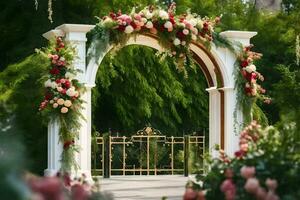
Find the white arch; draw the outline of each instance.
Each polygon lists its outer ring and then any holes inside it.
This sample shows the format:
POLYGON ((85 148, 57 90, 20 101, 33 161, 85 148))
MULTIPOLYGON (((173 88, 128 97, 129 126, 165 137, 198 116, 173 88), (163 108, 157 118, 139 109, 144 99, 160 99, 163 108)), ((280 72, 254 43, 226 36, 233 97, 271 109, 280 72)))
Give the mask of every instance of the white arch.
MULTIPOLYGON (((98 58, 92 57, 88 63, 85 75, 85 81, 84 81, 87 85, 94 86, 95 86, 95 82, 96 76, 99 66, 107 53, 113 48, 113 46, 109 46, 105 51, 101 53, 98 58)), ((140 45, 150 47, 155 49, 159 51, 163 51, 163 47, 159 44, 159 40, 152 36, 139 34, 141 35, 138 35, 130 38, 126 44, 123 46, 132 45, 140 45)), ((194 44, 191 44, 190 47, 193 52, 200 58, 202 59, 205 64, 209 74, 213 80, 213 85, 217 87, 217 79, 215 71, 215 65, 211 59, 203 49, 198 46, 194 44)), ((216 48, 212 48, 212 54, 216 61, 221 71, 221 76, 223 77, 224 85, 225 86, 230 86, 230 83, 228 75, 227 69, 219 56, 219 55, 216 48)))
MULTIPOLYGON (((209 102, 209 136, 210 140, 209 144, 211 148, 215 143, 220 144, 220 134, 223 130, 224 136, 223 140, 224 150, 231 156, 238 147, 238 137, 234 132, 234 110, 236 103, 236 92, 234 88, 234 84, 233 71, 236 58, 229 50, 222 48, 217 48, 213 46, 209 53, 195 44, 191 44, 191 49, 204 63, 213 83, 213 87, 208 88, 210 101, 209 102), (223 79, 223 88, 217 88, 217 77, 214 69, 218 66, 223 79)), ((79 139, 75 142, 81 146, 81 150, 76 156, 79 166, 78 174, 84 173, 91 178, 91 111, 91 88, 95 86, 95 81, 96 75, 99 65, 112 46, 108 47, 98 58, 92 58, 86 68, 86 33, 95 27, 93 25, 71 24, 64 24, 42 35, 46 38, 50 39, 56 36, 65 36, 66 40, 72 42, 77 50, 78 56, 74 62, 75 67, 83 72, 78 75, 77 79, 86 85, 87 90, 81 98, 84 102, 81 114, 87 119, 80 121, 81 125, 79 139)), ((58 142, 59 132, 59 125, 57 120, 51 120, 48 126, 48 167, 45 171, 45 175, 53 175, 60 170, 60 157, 62 149, 62 144, 58 142)), ((227 31, 220 34, 230 40, 240 42, 244 45, 250 44, 250 38, 257 34, 255 32, 233 31, 227 31)), ((158 50, 162 50, 157 39, 150 36, 143 35, 139 35, 135 38, 130 38, 126 45, 134 44, 147 46, 158 50)), ((240 110, 237 114, 241 114, 240 110)))

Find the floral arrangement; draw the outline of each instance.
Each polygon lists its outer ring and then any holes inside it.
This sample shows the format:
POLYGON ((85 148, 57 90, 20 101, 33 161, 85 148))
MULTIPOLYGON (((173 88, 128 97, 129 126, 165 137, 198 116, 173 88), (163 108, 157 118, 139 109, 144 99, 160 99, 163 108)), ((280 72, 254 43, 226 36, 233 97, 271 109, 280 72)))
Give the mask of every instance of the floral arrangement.
POLYGON ((239 56, 239 63, 241 68, 240 71, 246 82, 244 87, 246 95, 250 96, 251 97, 258 97, 264 100, 265 103, 271 103, 271 99, 263 95, 267 91, 256 81, 261 80, 259 81, 264 81, 264 77, 260 73, 256 71, 256 67, 253 62, 260 59, 262 55, 262 54, 255 52, 251 51, 252 46, 254 45, 250 45, 243 48, 242 51, 239 56))
POLYGON ((70 199, 75 200, 90 200, 95 199, 112 200, 113 198, 111 194, 100 192, 100 183, 98 179, 93 183, 89 182, 84 174, 80 177, 72 179, 66 174, 63 176, 58 175, 54 177, 38 177, 31 174, 25 174, 25 181, 30 191, 29 199, 45 199, 66 200, 70 199))
POLYGON ((48 118, 55 118, 59 120, 60 128, 60 139, 63 145, 63 154, 61 159, 62 165, 62 171, 70 171, 74 166, 76 169, 76 163, 74 159, 74 153, 78 149, 75 144, 75 140, 78 136, 78 131, 80 115, 82 100, 79 98, 83 91, 83 87, 75 77, 77 72, 73 67, 72 63, 75 55, 75 49, 65 42, 61 37, 57 37, 56 40, 51 42, 48 48, 38 52, 47 57, 49 61, 49 71, 43 76, 45 91, 44 99, 41 103, 39 109, 48 118))
POLYGON ((241 199, 275 200, 282 199, 298 199, 300 190, 292 184, 298 180, 300 167, 295 163, 299 163, 299 159, 289 156, 293 153, 283 144, 282 137, 274 128, 270 127, 264 129, 255 121, 254 121, 240 133, 239 150, 235 152, 234 158, 225 154, 223 150, 219 150, 219 158, 208 160, 211 165, 211 170, 206 176, 200 175, 197 176, 198 183, 194 182, 189 182, 184 197, 185 200, 200 199, 224 199, 228 200, 241 199), (289 168, 294 165, 293 169, 289 168))
POLYGON ((96 32, 103 29, 107 31, 110 36, 109 42, 118 44, 127 39, 129 35, 139 33, 155 35, 160 38, 161 45, 168 51, 168 55, 177 59, 178 63, 178 70, 184 70, 184 65, 189 52, 189 45, 192 41, 199 42, 208 46, 213 39, 214 28, 220 21, 220 17, 216 17, 214 20, 207 17, 203 18, 195 14, 188 13, 183 15, 177 16, 175 14, 176 6, 174 2, 170 6, 167 11, 155 6, 148 6, 138 12, 133 11, 129 14, 124 14, 120 11, 117 13, 110 12, 109 16, 102 17, 94 30, 96 32))

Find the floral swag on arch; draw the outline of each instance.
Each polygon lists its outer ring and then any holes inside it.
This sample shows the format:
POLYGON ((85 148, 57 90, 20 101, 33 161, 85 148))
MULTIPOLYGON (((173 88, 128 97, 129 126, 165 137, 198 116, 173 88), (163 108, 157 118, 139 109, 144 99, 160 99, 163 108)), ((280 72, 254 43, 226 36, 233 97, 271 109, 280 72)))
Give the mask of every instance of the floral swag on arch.
MULTIPOLYGON (((202 44, 209 50, 213 44, 217 47, 225 47, 232 51, 237 57, 235 78, 238 91, 237 102, 244 112, 246 121, 250 121, 250 115, 253 106, 257 100, 262 100, 266 103, 270 103, 271 99, 264 95, 265 91, 257 81, 263 81, 263 77, 260 73, 256 71, 256 67, 253 62, 261 57, 261 54, 251 51, 251 46, 244 47, 238 43, 233 43, 219 35, 214 29, 221 19, 218 17, 211 19, 207 17, 202 18, 196 14, 187 13, 182 15, 175 15, 176 6, 173 3, 166 11, 158 7, 149 6, 138 12, 133 11, 129 14, 117 13, 111 13, 99 20, 94 29, 90 31, 91 42, 88 52, 88 58, 98 55, 112 45, 115 51, 121 48, 128 40, 131 37, 138 34, 149 34, 157 37, 160 44, 165 51, 160 54, 161 58, 168 56, 173 57, 178 70, 186 74, 186 67, 194 67, 192 55, 188 46, 193 42, 202 44)), ((81 149, 75 145, 75 141, 78 136, 80 124, 79 120, 84 117, 79 112, 82 107, 82 101, 79 96, 84 92, 84 86, 75 78, 77 72, 72 64, 76 53, 72 45, 65 42, 62 38, 58 37, 55 41, 50 42, 49 47, 38 52, 49 58, 49 70, 43 75, 45 82, 45 95, 39 109, 47 119, 55 120, 59 120, 60 128, 60 140, 63 145, 63 152, 61 158, 61 172, 69 172, 76 169, 75 152, 81 149)))

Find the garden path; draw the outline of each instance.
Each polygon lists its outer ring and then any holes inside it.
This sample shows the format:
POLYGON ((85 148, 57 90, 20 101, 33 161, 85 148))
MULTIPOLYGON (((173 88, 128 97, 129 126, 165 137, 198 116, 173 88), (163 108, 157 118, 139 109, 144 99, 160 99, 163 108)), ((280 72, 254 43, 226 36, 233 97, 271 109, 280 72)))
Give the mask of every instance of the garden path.
POLYGON ((113 176, 108 179, 100 179, 101 186, 101 190, 106 192, 113 193, 114 199, 119 200, 159 200, 166 196, 168 200, 181 200, 185 190, 185 186, 187 182, 191 177, 186 177, 178 175, 162 175, 158 176, 113 176))

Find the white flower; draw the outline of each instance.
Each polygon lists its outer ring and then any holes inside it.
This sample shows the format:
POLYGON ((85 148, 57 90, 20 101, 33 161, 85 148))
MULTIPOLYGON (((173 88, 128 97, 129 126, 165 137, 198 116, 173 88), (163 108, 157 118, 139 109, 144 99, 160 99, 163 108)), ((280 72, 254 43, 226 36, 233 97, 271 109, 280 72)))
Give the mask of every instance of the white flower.
POLYGON ((203 27, 203 21, 202 20, 198 20, 198 22, 196 26, 200 29, 204 28, 203 27))
POLYGON ((189 23, 193 26, 196 26, 197 24, 197 19, 193 18, 189 20, 188 23, 189 23))
POLYGON ((174 45, 177 46, 182 42, 177 38, 175 38, 173 42, 174 45))
POLYGON ((183 45, 186 45, 186 41, 183 41, 182 40, 181 45, 185 46, 183 45))
POLYGON ((66 71, 65 77, 68 79, 73 80, 71 79, 75 78, 75 75, 73 73, 67 72, 66 71))
POLYGON ((183 32, 184 35, 188 35, 189 34, 189 30, 188 29, 184 29, 183 32))
POLYGON ((248 66, 244 69, 248 72, 249 73, 256 71, 256 66, 252 64, 248 66))
POLYGON ((64 89, 61 87, 57 87, 57 91, 60 92, 64 89))
POLYGON ((197 36, 194 34, 193 33, 191 37, 192 39, 192 40, 196 41, 197 40, 197 36))
POLYGON ((60 57, 59 61, 60 60, 61 61, 65 61, 65 58, 64 57, 60 57))
POLYGON ((50 104, 53 104, 54 102, 54 100, 50 100, 50 104))
POLYGON ((169 15, 166 11, 162 10, 160 10, 159 13, 159 17, 164 20, 165 20, 169 19, 169 15))
POLYGON ((187 26, 183 23, 179 23, 178 26, 184 28, 187 26))
POLYGON ((150 21, 149 20, 146 24, 146 28, 150 29, 153 28, 153 23, 150 21))
POLYGON ((151 19, 153 17, 153 13, 152 13, 149 11, 147 11, 145 15, 145 16, 147 19, 151 19))
POLYGON ((49 86, 53 89, 55 89, 57 86, 57 84, 54 80, 52 83, 51 81, 51 86, 49 86))
POLYGON ((75 94, 75 89, 76 88, 72 87, 70 88, 66 91, 66 93, 67 95, 71 97, 73 97, 75 94))
POLYGON ((141 20, 144 24, 145 22, 146 24, 147 20, 146 18, 142 18, 141 20))
POLYGON ((58 106, 57 102, 56 104, 55 102, 53 105, 53 108, 57 108, 58 106))
POLYGON ((191 31, 194 33, 192 34, 198 35, 198 29, 194 27, 194 29, 193 27, 191 31))
POLYGON ((167 29, 174 27, 173 26, 171 22, 170 21, 166 21, 168 22, 165 22, 164 27, 167 29))
POLYGON ((46 82, 45 80, 44 86, 47 87, 51 87, 51 80, 49 78, 46 82))
POLYGON ((57 100, 57 104, 59 105, 63 105, 64 103, 64 99, 61 98, 57 100))
POLYGON ((61 113, 67 113, 68 112, 68 108, 64 107, 61 108, 61 113))
POLYGON ((66 100, 64 103, 64 106, 68 107, 72 106, 72 102, 70 100, 66 100))
POLYGON ((132 33, 134 30, 134 28, 130 25, 126 26, 126 27, 124 32, 128 34, 132 33))

